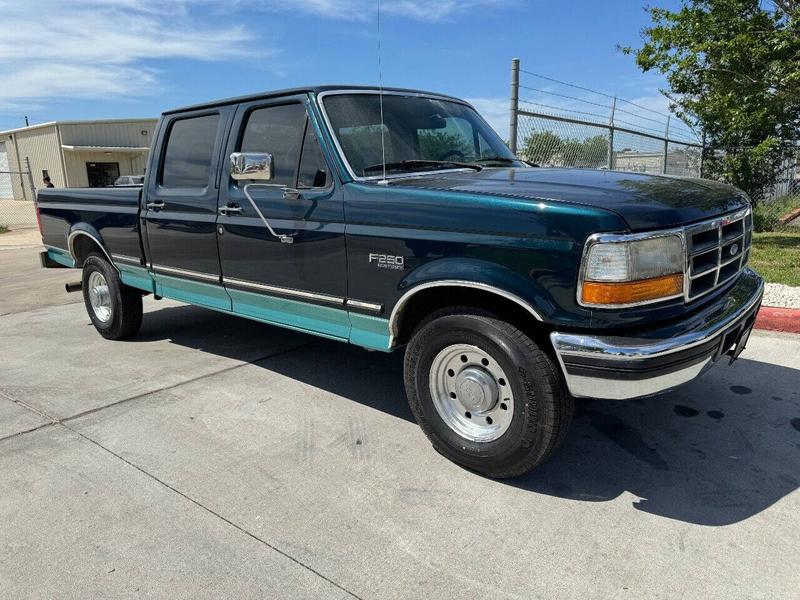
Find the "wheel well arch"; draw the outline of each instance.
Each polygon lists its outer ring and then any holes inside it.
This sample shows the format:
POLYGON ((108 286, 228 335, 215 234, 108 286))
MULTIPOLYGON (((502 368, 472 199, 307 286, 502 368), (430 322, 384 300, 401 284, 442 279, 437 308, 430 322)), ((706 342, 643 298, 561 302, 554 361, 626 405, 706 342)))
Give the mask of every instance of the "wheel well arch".
POLYGON ((458 306, 465 306, 486 310, 511 323, 535 339, 546 338, 550 331, 538 311, 522 298, 513 294, 486 284, 463 281, 443 281, 424 284, 415 287, 402 296, 393 309, 390 318, 390 332, 394 347, 407 343, 417 326, 430 314, 441 309, 458 306))
POLYGON ((91 233, 83 230, 76 230, 71 232, 68 238, 68 248, 77 268, 81 268, 83 264, 90 253, 94 251, 98 251, 105 255, 112 267, 116 268, 110 255, 97 237, 91 233))

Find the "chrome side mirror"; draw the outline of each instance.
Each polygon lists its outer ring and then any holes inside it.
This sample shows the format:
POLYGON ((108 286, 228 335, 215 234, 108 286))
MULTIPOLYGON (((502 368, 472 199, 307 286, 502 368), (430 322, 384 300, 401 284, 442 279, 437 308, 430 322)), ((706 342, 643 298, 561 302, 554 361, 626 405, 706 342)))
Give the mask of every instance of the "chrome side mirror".
POLYGON ((264 181, 272 179, 273 175, 273 155, 268 153, 251 153, 235 152, 230 155, 230 173, 233 180, 240 181, 264 181))

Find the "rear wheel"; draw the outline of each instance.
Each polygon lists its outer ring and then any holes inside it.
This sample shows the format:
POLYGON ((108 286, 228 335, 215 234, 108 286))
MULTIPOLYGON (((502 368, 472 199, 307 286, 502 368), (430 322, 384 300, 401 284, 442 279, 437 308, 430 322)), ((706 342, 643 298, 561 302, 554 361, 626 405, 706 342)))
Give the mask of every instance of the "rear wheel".
POLYGON ((85 305, 90 318, 97 331, 105 338, 115 340, 128 338, 136 334, 141 326, 143 309, 141 292, 121 283, 118 273, 105 257, 97 253, 92 253, 86 259, 83 267, 82 286, 85 305))
POLYGON ((444 310, 432 315, 417 328, 406 350, 405 365, 405 385, 412 411, 436 450, 452 461, 491 477, 502 478, 523 474, 545 461, 563 440, 572 417, 574 401, 566 390, 555 364, 523 331, 489 313, 464 307, 444 310))

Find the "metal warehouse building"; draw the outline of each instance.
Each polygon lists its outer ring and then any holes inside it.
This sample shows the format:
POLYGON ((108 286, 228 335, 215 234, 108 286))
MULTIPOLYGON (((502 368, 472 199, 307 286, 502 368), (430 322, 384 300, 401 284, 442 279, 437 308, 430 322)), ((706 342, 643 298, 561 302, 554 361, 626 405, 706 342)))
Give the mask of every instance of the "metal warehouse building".
POLYGON ((151 140, 158 119, 120 119, 122 120, 58 121, 0 132, 0 199, 33 200, 32 188, 44 187, 43 178, 48 175, 55 187, 100 187, 111 184, 119 175, 139 175, 144 173, 151 140))

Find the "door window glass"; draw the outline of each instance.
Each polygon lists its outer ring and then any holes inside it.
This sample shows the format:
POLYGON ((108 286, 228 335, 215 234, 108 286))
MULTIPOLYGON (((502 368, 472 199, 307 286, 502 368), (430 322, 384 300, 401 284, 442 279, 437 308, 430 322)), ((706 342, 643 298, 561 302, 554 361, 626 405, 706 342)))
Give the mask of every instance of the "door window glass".
POLYGON ((208 186, 212 159, 220 117, 219 113, 178 120, 173 123, 169 133, 162 171, 161 186, 169 188, 203 188, 208 186))
POLYGON ((298 178, 298 187, 305 188, 326 187, 328 180, 328 170, 321 147, 314 128, 311 122, 307 122, 305 138, 303 144, 302 153, 298 178))
POLYGON ((243 133, 240 152, 270 153, 273 157, 273 180, 269 183, 294 186, 305 124, 306 113, 302 103, 266 107, 255 110, 250 113, 243 133))

